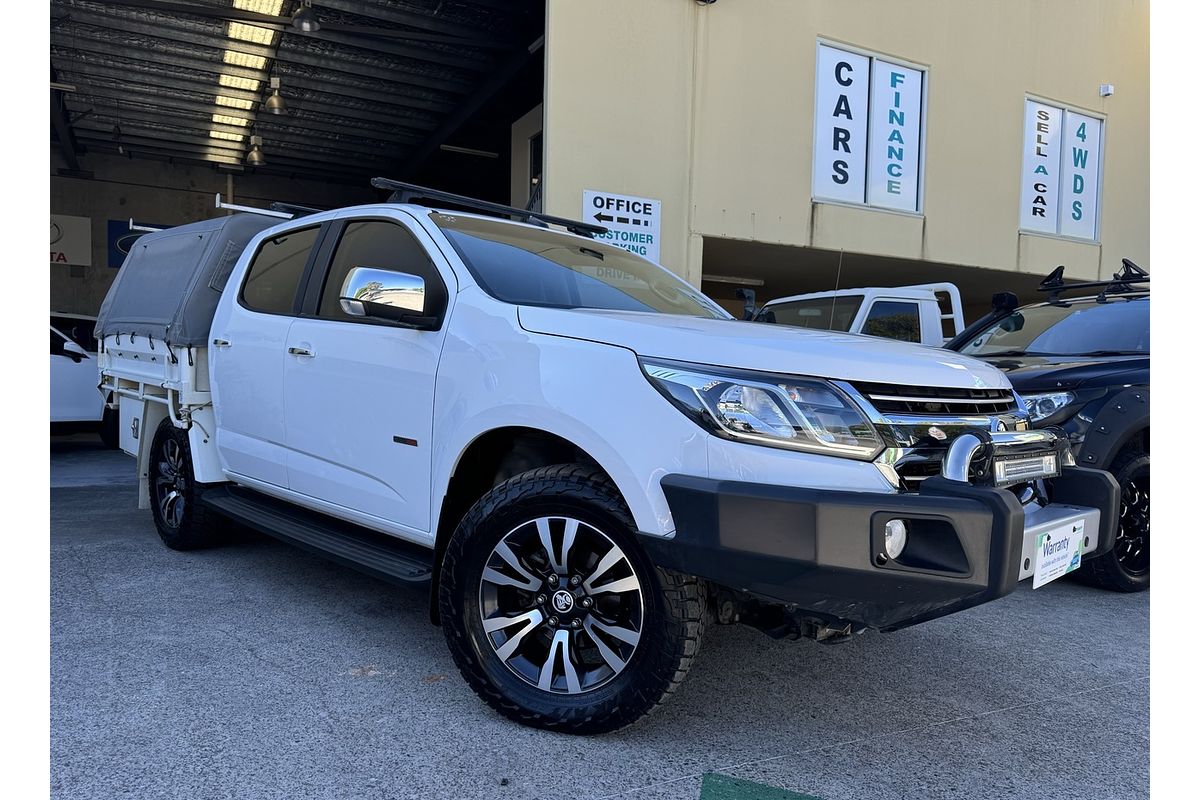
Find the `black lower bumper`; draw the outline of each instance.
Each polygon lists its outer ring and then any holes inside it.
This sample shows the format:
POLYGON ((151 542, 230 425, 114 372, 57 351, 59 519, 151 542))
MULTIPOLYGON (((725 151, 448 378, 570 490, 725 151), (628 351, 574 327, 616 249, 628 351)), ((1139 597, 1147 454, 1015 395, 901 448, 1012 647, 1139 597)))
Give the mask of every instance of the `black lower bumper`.
MULTIPOLYGON (((923 482, 920 493, 892 494, 819 490, 670 475, 661 482, 677 528, 673 538, 642 536, 645 547, 658 565, 704 578, 725 587, 823 619, 892 631, 942 616, 1009 594, 1017 584, 1024 531, 1024 512, 1013 492, 932 477, 923 482), (885 557, 884 525, 891 519, 905 520, 910 543, 896 560, 885 557)), ((1098 470, 1068 468, 1054 482, 1055 502, 1101 508, 1097 553, 1110 551, 1115 537, 1118 497, 1112 477, 1098 470)))

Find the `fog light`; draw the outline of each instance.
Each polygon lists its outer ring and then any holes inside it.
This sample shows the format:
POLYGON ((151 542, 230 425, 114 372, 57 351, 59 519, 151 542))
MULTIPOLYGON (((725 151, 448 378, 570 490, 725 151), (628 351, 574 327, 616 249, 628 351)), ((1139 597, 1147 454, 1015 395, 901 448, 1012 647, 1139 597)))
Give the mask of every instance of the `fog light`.
POLYGON ((893 519, 885 522, 885 550, 888 557, 894 560, 903 552, 907 542, 907 526, 903 520, 893 519))

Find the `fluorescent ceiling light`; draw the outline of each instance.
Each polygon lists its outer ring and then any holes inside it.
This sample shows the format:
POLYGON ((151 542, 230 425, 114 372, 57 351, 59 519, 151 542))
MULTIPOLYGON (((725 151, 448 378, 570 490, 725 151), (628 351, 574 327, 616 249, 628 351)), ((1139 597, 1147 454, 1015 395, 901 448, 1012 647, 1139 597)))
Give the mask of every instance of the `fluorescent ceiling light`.
POLYGON ((261 80, 246 78, 225 74, 219 75, 219 82, 221 86, 255 92, 259 91, 261 84, 261 80))
POLYGON ((262 45, 273 45, 277 31, 266 28, 234 21, 228 23, 228 34, 231 38, 262 45))
POLYGON ((221 95, 216 95, 216 101, 217 105, 236 109, 249 110, 253 108, 253 101, 221 95))
POLYGON ((224 54, 224 59, 225 63, 237 66, 258 70, 265 69, 267 59, 261 56, 247 54, 225 49, 224 54))
POLYGON ((250 120, 243 118, 217 113, 212 114, 212 123, 244 127, 250 125, 250 120))
POLYGON ((240 134, 227 133, 222 131, 210 130, 210 137, 216 139, 238 142, 240 143, 244 141, 244 135, 240 134))
POLYGON ((235 8, 274 16, 280 15, 283 3, 283 0, 233 0, 233 4, 235 8))

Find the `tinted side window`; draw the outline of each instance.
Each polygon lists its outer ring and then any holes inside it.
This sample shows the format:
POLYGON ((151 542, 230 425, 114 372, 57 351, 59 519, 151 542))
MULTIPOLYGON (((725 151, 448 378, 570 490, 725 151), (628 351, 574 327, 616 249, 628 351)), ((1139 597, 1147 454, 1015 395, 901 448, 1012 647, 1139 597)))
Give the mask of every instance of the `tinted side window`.
POLYGON ((863 334, 911 342, 920 342, 920 329, 918 309, 915 303, 892 301, 878 301, 873 304, 863 327, 863 334))
POLYGON ((339 303, 341 289, 351 269, 358 267, 369 267, 412 274, 424 278, 426 285, 426 297, 430 303, 440 302, 446 292, 441 278, 424 248, 411 232, 398 223, 376 220, 363 220, 347 223, 338 242, 319 302, 318 315, 323 318, 361 321, 361 318, 346 314, 339 303))
POLYGON ((242 300, 244 305, 253 310, 278 314, 292 314, 299 285, 311 250, 316 240, 319 228, 315 227, 296 231, 292 231, 264 242, 251 263, 242 290, 242 300))

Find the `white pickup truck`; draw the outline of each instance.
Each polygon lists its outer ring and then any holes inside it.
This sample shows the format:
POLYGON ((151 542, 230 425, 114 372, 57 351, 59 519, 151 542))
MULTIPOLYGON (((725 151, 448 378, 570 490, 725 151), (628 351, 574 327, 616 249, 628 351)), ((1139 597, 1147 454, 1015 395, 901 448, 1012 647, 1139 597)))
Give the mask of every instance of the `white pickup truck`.
POLYGON ((754 314, 753 321, 868 335, 941 347, 965 328, 960 292, 955 284, 943 282, 895 287, 852 288, 790 296, 771 300, 754 314))
POLYGON ((1024 406, 1000 370, 954 352, 836 333, 739 322, 675 275, 639 257, 588 238, 596 227, 377 179, 374 185, 396 190, 389 202, 276 220, 243 213, 142 236, 122 268, 100 314, 102 384, 120 401, 123 446, 137 458, 141 497, 168 548, 187 549, 217 544, 229 517, 388 580, 431 584, 431 610, 466 681, 496 710, 520 723, 574 733, 598 733, 632 723, 665 701, 696 657, 705 623, 744 622, 772 634, 836 642, 868 628, 895 630, 1002 597, 1022 579, 1050 580, 1112 547, 1119 499, 1111 476, 1072 465, 1065 441, 1052 430, 1029 430, 1024 406))

